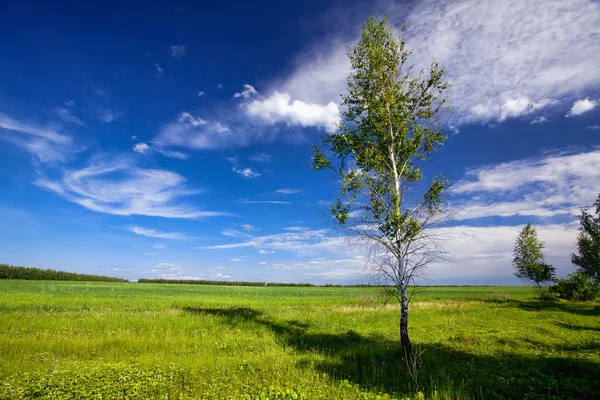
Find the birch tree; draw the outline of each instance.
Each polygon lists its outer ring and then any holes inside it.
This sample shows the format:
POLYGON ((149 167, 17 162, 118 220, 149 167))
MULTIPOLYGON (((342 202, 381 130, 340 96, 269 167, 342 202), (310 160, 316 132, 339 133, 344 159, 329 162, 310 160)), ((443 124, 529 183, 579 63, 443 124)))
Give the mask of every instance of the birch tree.
POLYGON ((347 79, 347 94, 343 95, 344 120, 333 134, 323 137, 321 146, 313 146, 312 166, 317 170, 332 170, 340 183, 338 195, 329 209, 335 221, 369 244, 370 266, 381 283, 389 284, 392 293, 400 303, 399 341, 407 358, 414 356, 408 330, 410 286, 442 253, 432 228, 443 214, 443 193, 448 181, 442 176, 426 178, 423 166, 446 140, 439 121, 440 111, 444 110, 445 94, 448 84, 444 79, 444 69, 434 62, 426 72, 415 73, 408 63, 410 53, 407 49, 405 39, 395 35, 385 18, 379 22, 372 18, 365 23, 360 40, 347 50, 352 69, 347 79))

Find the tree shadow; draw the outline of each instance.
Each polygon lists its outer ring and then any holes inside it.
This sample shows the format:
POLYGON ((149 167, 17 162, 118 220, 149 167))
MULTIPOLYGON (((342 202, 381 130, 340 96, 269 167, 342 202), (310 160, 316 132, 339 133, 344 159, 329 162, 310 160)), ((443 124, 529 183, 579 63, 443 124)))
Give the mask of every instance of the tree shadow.
MULTIPOLYGON (((488 355, 478 354, 477 346, 466 340, 456 348, 440 343, 415 344, 417 351, 422 351, 423 362, 418 371, 419 389, 429 396, 436 392, 445 398, 534 399, 600 399, 600 364, 568 355, 564 357, 537 357, 503 351, 488 355)), ((196 308, 186 307, 184 311, 199 315, 212 315, 223 317, 226 323, 235 324, 241 322, 257 324, 274 333, 281 344, 303 355, 297 366, 324 373, 335 380, 352 382, 369 391, 386 393, 394 397, 404 397, 414 395, 416 390, 415 382, 408 374, 399 343, 378 335, 363 335, 352 330, 336 334, 310 332, 310 325, 296 320, 283 321, 275 320, 262 312, 249 308, 196 308)), ((567 350, 574 351, 586 350, 580 347, 567 350)), ((591 345, 590 350, 598 349, 598 345, 591 345)), ((538 346, 547 346, 541 343, 534 343, 538 346)))
POLYGON ((493 299, 484 298, 480 300, 485 303, 489 303, 499 305, 504 305, 508 307, 515 307, 523 310, 536 312, 541 311, 553 311, 562 312, 584 316, 600 316, 600 305, 586 303, 568 302, 560 302, 556 300, 550 300, 544 301, 536 300, 493 299))
POLYGON ((555 324, 555 325, 565 329, 579 331, 592 331, 600 333, 600 327, 593 327, 577 325, 569 324, 560 322, 555 324))

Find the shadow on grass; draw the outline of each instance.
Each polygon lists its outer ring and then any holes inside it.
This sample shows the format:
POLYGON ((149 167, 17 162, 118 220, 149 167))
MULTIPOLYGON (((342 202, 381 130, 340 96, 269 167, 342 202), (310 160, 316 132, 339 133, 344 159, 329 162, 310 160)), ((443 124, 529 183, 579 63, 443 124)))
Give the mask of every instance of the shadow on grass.
MULTIPOLYGON (((555 324, 558 326, 565 329, 579 331, 592 331, 600 333, 600 327, 593 327, 577 325, 569 324, 560 322, 560 323, 555 324)), ((600 321, 597 322, 600 323, 600 321)))
MULTIPOLYGON (((420 390, 430 396, 435 390, 445 399, 475 398, 496 399, 600 399, 600 365, 591 361, 568 356, 563 358, 553 357, 535 357, 507 352, 497 353, 493 356, 476 354, 475 345, 472 352, 461 350, 442 344, 433 343, 417 346, 423 353, 423 364, 418 373, 420 390)), ((369 391, 384 392, 394 396, 409 396, 415 394, 415 384, 406 371, 406 365, 398 343, 377 335, 362 335, 352 330, 337 334, 310 332, 310 325, 295 320, 283 321, 276 320, 253 308, 196 308, 186 307, 184 311, 199 315, 222 316, 227 324, 249 323, 259 325, 274 333, 282 345, 305 355, 299 362, 299 366, 326 374, 336 380, 348 380, 369 391)), ((463 348, 467 349, 473 344, 465 342, 463 348)))
POLYGON ((553 311, 569 313, 584 316, 600 316, 600 305, 592 303, 562 302, 555 300, 539 301, 541 300, 524 300, 502 299, 484 298, 480 300, 485 303, 489 303, 508 306, 506 307, 516 307, 526 311, 553 311))

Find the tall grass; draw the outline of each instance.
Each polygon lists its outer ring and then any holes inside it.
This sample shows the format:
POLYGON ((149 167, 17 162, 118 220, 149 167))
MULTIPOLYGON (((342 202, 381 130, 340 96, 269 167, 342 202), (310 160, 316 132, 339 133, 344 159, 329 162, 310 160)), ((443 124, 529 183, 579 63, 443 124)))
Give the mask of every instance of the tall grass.
MULTIPOLYGON (((59 393, 67 398, 84 398, 89 393, 126 398, 253 398, 360 399, 417 398, 415 385, 398 356, 398 305, 386 303, 375 288, 268 287, 137 284, 133 283, 0 281, 0 398, 24 398, 59 393)), ((423 351, 423 365, 418 369, 420 390, 427 399, 536 398, 594 399, 600 392, 600 307, 594 303, 539 303, 530 288, 443 288, 428 288, 413 302, 409 322, 413 340, 423 351)))

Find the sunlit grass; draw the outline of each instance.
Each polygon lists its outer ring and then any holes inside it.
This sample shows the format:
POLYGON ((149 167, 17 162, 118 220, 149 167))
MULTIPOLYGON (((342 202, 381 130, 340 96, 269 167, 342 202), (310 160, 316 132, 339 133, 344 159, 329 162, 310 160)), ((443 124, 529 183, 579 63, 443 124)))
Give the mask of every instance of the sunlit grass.
MULTIPOLYGON (((331 398, 353 399, 415 397, 416 389, 399 358, 397 304, 387 304, 374 288, 332 288, 240 287, 114 283, 0 281, 0 380, 5 381, 3 396, 25 397, 32 386, 61 393, 79 393, 64 382, 80 381, 87 389, 100 393, 106 385, 118 388, 137 378, 144 387, 150 375, 157 383, 152 392, 135 392, 137 385, 121 387, 125 398, 146 398, 150 396, 176 398, 331 398)), ((539 303, 530 287, 466 288, 427 288, 413 303, 409 322, 414 345, 424 351, 418 389, 430 398, 485 398, 598 398, 600 394, 600 306, 593 303, 539 303)))

